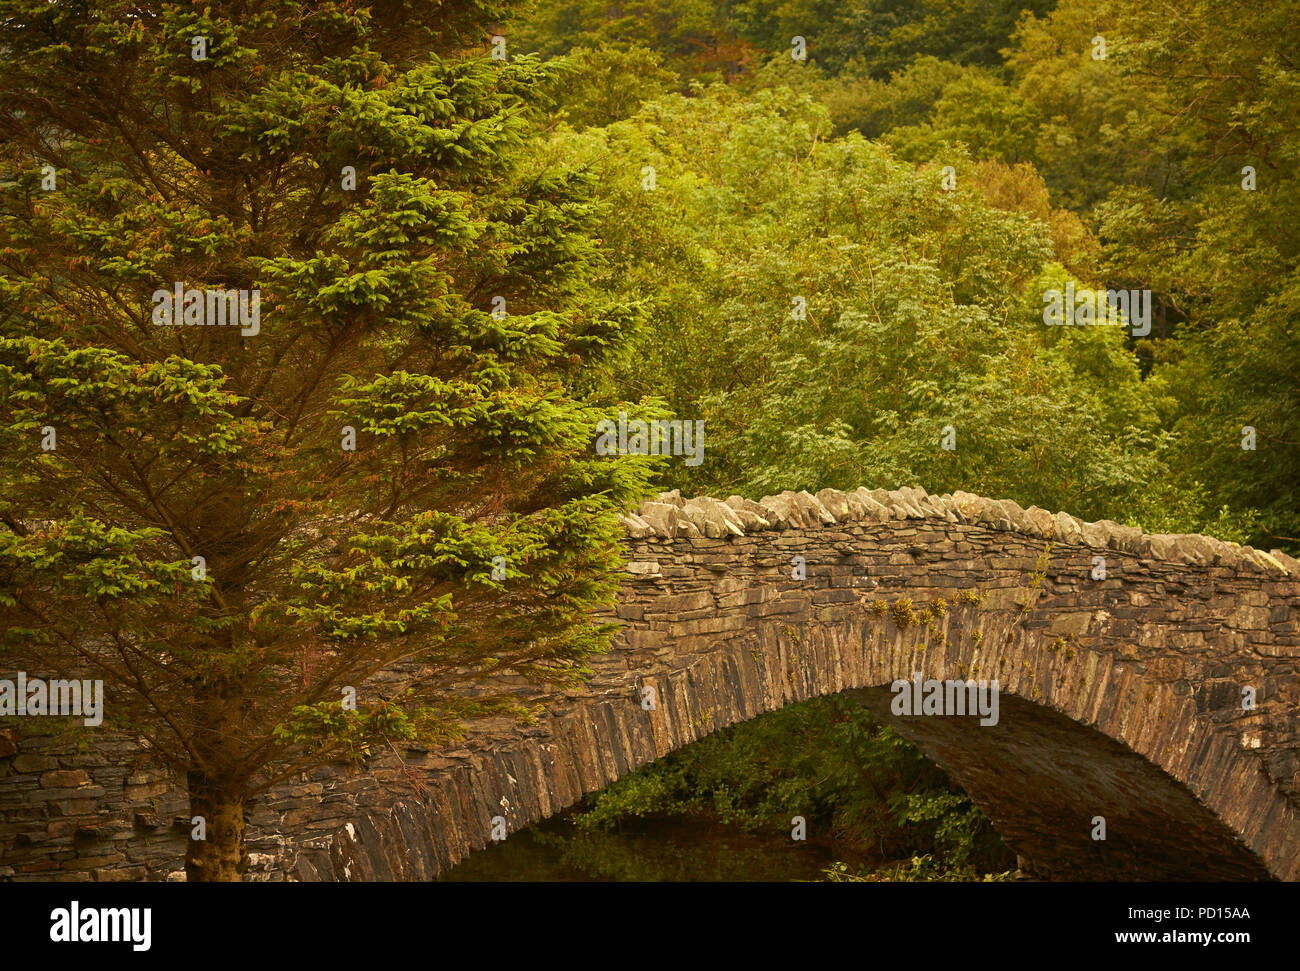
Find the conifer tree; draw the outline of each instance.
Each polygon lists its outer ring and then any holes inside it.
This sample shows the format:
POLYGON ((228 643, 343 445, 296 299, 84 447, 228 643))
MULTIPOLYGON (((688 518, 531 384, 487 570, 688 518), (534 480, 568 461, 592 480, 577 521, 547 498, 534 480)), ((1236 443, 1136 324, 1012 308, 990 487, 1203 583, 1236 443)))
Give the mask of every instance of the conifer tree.
POLYGON ((206 839, 189 842, 189 880, 239 880, 246 866, 244 806, 250 794, 317 761, 366 752, 376 739, 447 739, 473 714, 518 709, 517 682, 573 684, 609 632, 588 618, 614 591, 616 513, 645 491, 643 461, 595 456, 596 405, 579 392, 585 371, 616 350, 632 311, 600 302, 589 282, 602 263, 588 178, 546 164, 533 146, 534 118, 555 78, 536 59, 504 56, 490 35, 509 7, 480 2, 184 2, 7 0, 0 5, 0 478, 0 668, 54 676, 73 671, 106 681, 105 726, 138 730, 188 782, 192 814, 205 818, 206 839), (383 693, 371 676, 396 664, 419 675, 383 693))

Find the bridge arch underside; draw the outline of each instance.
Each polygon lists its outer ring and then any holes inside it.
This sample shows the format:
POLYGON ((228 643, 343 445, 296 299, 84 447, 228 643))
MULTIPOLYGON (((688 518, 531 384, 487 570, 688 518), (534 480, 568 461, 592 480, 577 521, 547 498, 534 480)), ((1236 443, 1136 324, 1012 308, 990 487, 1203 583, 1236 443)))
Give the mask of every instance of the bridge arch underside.
POLYGON ((992 820, 1007 844, 1015 848, 1028 875, 1050 880, 1247 881, 1272 879, 1266 865, 1180 783, 1124 746, 1045 707, 1013 696, 1003 697, 997 725, 981 726, 975 717, 894 717, 889 710, 894 695, 884 687, 845 692, 921 749, 955 779, 992 820), (1105 821, 1104 839, 1093 839, 1097 816, 1105 821))
POLYGON ((1243 880, 1300 878, 1300 740, 1295 717, 1300 705, 1294 627, 1298 590, 1296 580, 1166 562, 1107 548, 1107 580, 1091 579, 1096 548, 1058 543, 1047 553, 1042 538, 971 524, 894 522, 750 535, 727 540, 653 537, 629 543, 631 577, 619 598, 616 616, 625 626, 586 690, 558 699, 529 737, 466 750, 436 777, 430 797, 358 818, 358 826, 298 855, 294 876, 309 879, 427 879, 490 842, 490 819, 501 814, 510 833, 566 808, 623 775, 724 726, 812 697, 850 690, 946 769, 988 814, 1029 873, 1048 879, 1243 880), (1000 680, 1001 715, 997 726, 979 726, 977 718, 890 715, 888 686, 918 672, 925 678, 1000 680), (1257 707, 1242 709, 1242 687, 1255 691, 1257 707), (1092 839, 1096 816, 1105 818, 1105 841, 1092 839), (793 558, 802 556, 807 576, 793 577, 793 558), (642 707, 647 687, 654 690, 655 707, 642 707))

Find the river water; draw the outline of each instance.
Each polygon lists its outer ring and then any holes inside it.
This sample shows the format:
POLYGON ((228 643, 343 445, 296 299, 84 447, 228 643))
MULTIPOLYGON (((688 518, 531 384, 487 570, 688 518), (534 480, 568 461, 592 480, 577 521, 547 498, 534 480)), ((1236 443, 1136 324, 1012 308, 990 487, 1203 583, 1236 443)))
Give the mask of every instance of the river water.
POLYGON ((740 882, 813 881, 823 879, 823 869, 837 860, 853 860, 849 853, 823 841, 793 841, 789 831, 749 832, 711 817, 690 815, 624 821, 620 831, 581 831, 565 816, 558 816, 509 835, 506 839, 473 855, 439 879, 448 882, 501 881, 717 881, 740 882))

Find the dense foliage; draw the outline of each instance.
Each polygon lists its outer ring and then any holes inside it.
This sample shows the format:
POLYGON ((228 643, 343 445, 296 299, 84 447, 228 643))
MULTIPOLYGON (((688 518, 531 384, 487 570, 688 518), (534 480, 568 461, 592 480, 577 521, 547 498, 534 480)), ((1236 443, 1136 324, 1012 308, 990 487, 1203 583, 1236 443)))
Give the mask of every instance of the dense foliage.
POLYGON ((915 481, 935 490, 961 488, 1161 531, 1197 531, 1294 550, 1300 541, 1294 311, 1297 256, 1294 179, 1297 86, 1283 38, 1299 12, 1293 1, 1247 16, 1220 2, 1194 3, 1176 18, 1137 2, 1068 0, 1051 8, 977 0, 953 4, 869 1, 844 5, 706 4, 669 0, 648 7, 542 0, 536 16, 519 26, 520 44, 557 54, 582 45, 573 70, 586 77, 617 62, 644 64, 620 113, 606 108, 581 120, 562 107, 554 148, 600 174, 601 191, 615 202, 602 232, 617 260, 606 285, 651 308, 633 363, 613 377, 628 400, 662 396, 676 413, 705 420, 712 453, 701 468, 674 467, 667 484, 687 489, 746 492, 915 481), (1043 291, 1072 281, 1080 286, 1153 291, 1151 334, 1133 337, 1126 328, 1043 327, 1043 291), (735 38, 752 52, 721 74, 684 53, 717 46, 717 37, 735 38), (907 58, 881 59, 882 46, 906 38, 907 58), (790 58, 790 37, 808 40, 808 61, 790 58), (939 448, 945 425, 957 432, 956 449, 939 448), (655 191, 642 189, 643 167, 655 167, 655 191), (855 52, 853 59, 822 56, 838 44, 855 52), (1242 449, 1245 427, 1255 429, 1256 449, 1242 449))
POLYGON ((803 817, 807 836, 833 841, 877 864, 900 860, 910 869, 912 858, 937 853, 946 869, 984 872, 1014 868, 1015 858, 1005 850, 984 815, 914 747, 875 720, 862 706, 839 695, 790 706, 745 724, 720 731, 649 766, 592 797, 575 821, 581 830, 609 828, 629 819, 666 814, 705 814, 758 831, 788 838, 793 818, 803 817))

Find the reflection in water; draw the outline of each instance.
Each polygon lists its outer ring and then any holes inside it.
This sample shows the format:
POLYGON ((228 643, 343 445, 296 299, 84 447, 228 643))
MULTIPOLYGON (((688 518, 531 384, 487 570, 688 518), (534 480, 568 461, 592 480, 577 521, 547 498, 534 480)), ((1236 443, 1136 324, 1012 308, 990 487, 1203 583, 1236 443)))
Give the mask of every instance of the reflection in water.
POLYGON ((811 838, 806 841, 793 841, 788 830, 752 833, 705 816, 690 815, 625 821, 620 831, 581 831, 564 815, 511 834, 508 838, 473 855, 439 879, 447 882, 502 881, 706 881, 761 882, 824 879, 823 870, 837 860, 852 859, 842 848, 811 838))

